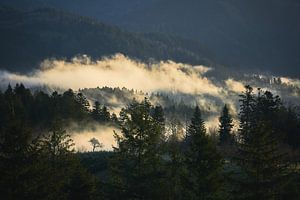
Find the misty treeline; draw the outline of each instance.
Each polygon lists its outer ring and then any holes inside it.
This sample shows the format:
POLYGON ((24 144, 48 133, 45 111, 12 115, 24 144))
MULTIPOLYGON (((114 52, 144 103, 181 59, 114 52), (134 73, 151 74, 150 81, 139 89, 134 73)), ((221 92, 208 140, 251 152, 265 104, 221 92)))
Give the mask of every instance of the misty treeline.
POLYGON ((142 101, 132 100, 117 116, 109 113, 106 107, 95 101, 92 109, 83 94, 68 90, 62 94, 55 92, 50 95, 40 92, 33 93, 21 84, 17 84, 14 88, 10 86, 0 94, 0 199, 299 199, 300 176, 299 171, 299 139, 300 125, 299 112, 294 107, 286 107, 278 96, 274 96, 271 92, 261 90, 255 91, 248 85, 240 96, 239 131, 233 131, 233 120, 229 107, 225 105, 219 116, 218 133, 208 135, 200 108, 196 106, 191 114, 191 118, 186 127, 177 119, 166 119, 163 106, 153 104, 146 98, 142 101), (88 122, 113 124, 120 129, 121 133, 114 133, 117 144, 112 152, 92 152, 82 153, 74 151, 72 139, 64 129, 70 121, 83 125, 88 122))

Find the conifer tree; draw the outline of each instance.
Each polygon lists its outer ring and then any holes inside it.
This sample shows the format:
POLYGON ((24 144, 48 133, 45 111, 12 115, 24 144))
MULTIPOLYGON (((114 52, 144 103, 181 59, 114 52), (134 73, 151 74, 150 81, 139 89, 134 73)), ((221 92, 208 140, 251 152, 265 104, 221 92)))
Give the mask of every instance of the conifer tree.
POLYGON ((120 117, 121 135, 115 134, 115 136, 118 146, 114 148, 114 157, 111 164, 111 169, 113 176, 113 184, 118 190, 120 196, 115 198, 130 199, 157 199, 160 194, 161 168, 162 158, 161 143, 162 133, 162 128, 159 123, 150 115, 151 105, 149 101, 146 99, 140 103, 135 101, 134 101, 125 109, 121 110, 120 117))
POLYGON ((280 199, 280 195, 287 171, 286 165, 283 161, 283 155, 279 149, 279 143, 280 141, 276 132, 277 130, 272 121, 278 112, 281 105, 279 97, 273 97, 272 93, 268 92, 262 93, 260 89, 256 98, 253 94, 249 95, 249 86, 246 86, 246 91, 244 95, 241 95, 241 102, 242 102, 240 114, 241 125, 241 137, 238 146, 238 155, 236 159, 237 163, 241 170, 240 178, 237 183, 237 197, 241 199, 280 199), (251 99, 251 109, 249 109, 249 99, 251 99))
POLYGON ((165 199, 184 199, 185 195, 185 186, 184 188, 185 181, 185 177, 187 174, 185 163, 185 158, 183 150, 183 143, 182 141, 184 133, 183 127, 179 120, 173 118, 170 122, 170 134, 166 142, 166 153, 169 159, 165 161, 166 180, 164 181, 166 185, 166 194, 165 199))
POLYGON ((109 122, 110 120, 110 114, 106 106, 103 106, 100 110, 99 117, 101 122, 109 122))
POLYGON ((220 117, 219 118, 220 125, 219 126, 219 144, 222 145, 229 145, 233 143, 233 137, 231 133, 231 130, 233 126, 232 121, 233 123, 233 120, 229 112, 229 110, 227 105, 225 105, 223 109, 220 117))
POLYGON ((155 106, 152 113, 152 117, 158 122, 162 123, 163 126, 165 122, 164 112, 162 106, 158 105, 156 106, 155 106))
POLYGON ((100 120, 100 116, 99 118, 101 108, 100 107, 100 103, 97 101, 96 101, 91 114, 92 114, 92 118, 97 121, 98 120, 100 120))
POLYGON ((237 138, 243 140, 247 140, 247 138, 250 133, 251 128, 254 118, 253 112, 254 113, 255 100, 252 87, 248 85, 245 86, 245 90, 240 96, 239 94, 240 98, 239 102, 241 103, 240 108, 240 138, 237 138))
POLYGON ((187 136, 186 140, 187 144, 186 155, 186 162, 188 173, 186 189, 188 193, 190 199, 215 199, 219 193, 218 192, 220 184, 220 170, 222 166, 222 161, 220 156, 217 152, 215 147, 212 142, 206 134, 206 130, 204 122, 202 118, 200 110, 198 106, 195 109, 192 119, 187 131, 187 136))

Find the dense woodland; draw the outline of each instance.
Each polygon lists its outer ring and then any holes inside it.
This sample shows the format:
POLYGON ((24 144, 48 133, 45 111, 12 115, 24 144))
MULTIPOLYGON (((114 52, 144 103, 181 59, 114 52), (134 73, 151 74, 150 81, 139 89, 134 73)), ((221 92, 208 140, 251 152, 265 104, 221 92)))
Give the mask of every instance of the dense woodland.
POLYGON ((0 40, 1 44, 0 49, 1 58, 0 63, 0 68, 12 71, 29 71, 37 67, 43 60, 51 58, 62 59, 70 59, 79 54, 86 54, 90 56, 94 59, 99 59, 104 56, 109 56, 117 53, 121 53, 131 57, 150 62, 151 59, 160 60, 166 60, 170 59, 175 61, 196 64, 202 63, 208 65, 212 63, 206 49, 196 42, 174 36, 156 33, 149 33, 145 34, 139 33, 132 33, 111 25, 105 24, 94 19, 50 8, 42 8, 31 11, 26 11, 4 6, 0 4, 0 29, 1 35, 0 40))
POLYGON ((250 199, 299 199, 300 176, 299 167, 299 156, 300 144, 299 140, 300 120, 299 112, 293 107, 286 107, 278 96, 260 89, 256 92, 250 86, 246 86, 244 91, 240 96, 239 130, 235 134, 232 129, 233 123, 229 108, 225 104, 220 114, 218 133, 208 135, 201 110, 197 105, 191 112, 191 118, 186 129, 180 122, 166 117, 162 106, 153 104, 146 98, 142 101, 133 100, 117 115, 109 112, 108 108, 97 101, 91 107, 83 94, 68 90, 61 94, 54 92, 50 95, 40 91, 32 92, 20 84, 0 92, 0 191, 1 199, 250 199), (114 133, 117 144, 112 152, 75 152, 72 138, 65 130, 71 121, 83 126, 87 123, 111 124, 121 129, 121 134, 114 133))
MULTIPOLYGON (((207 59, 214 55, 214 61, 230 68, 247 70, 257 68, 283 75, 299 77, 300 73, 298 69, 300 62, 299 56, 300 52, 300 26, 298 25, 300 20, 300 4, 298 0, 246 0, 242 1, 236 0, 135 0, 89 0, 88 2, 85 0, 1 0, 1 4, 28 11, 32 11, 41 8, 53 8, 96 19, 106 23, 115 25, 132 32, 140 32, 147 33, 151 32, 175 35, 193 40, 201 46, 206 48, 207 50, 196 53, 196 55, 204 55, 207 59)), ((95 37, 85 36, 80 27, 75 30, 81 33, 83 40, 96 41, 95 37)), ((145 43, 144 46, 137 46, 139 51, 142 55, 148 47, 145 43)), ((52 32, 61 36, 66 35, 64 30, 57 29, 52 32)), ((101 44, 96 45, 90 44, 92 48, 106 50, 101 48, 101 44)), ((61 44, 62 49, 67 48, 71 42, 65 41, 65 45, 61 44)), ((29 46, 19 45, 17 47, 25 49, 29 46)), ((149 56, 153 56, 153 52, 148 50, 149 56)), ((67 36, 73 40, 73 34, 67 36)), ((161 45, 154 50, 162 49, 161 45)), ((106 53, 111 51, 110 45, 106 53)), ((27 44, 26 41, 22 40, 22 44, 27 44)), ((193 62, 192 56, 188 63, 193 62)), ((10 37, 6 37, 3 42, 4 42, 10 37)), ((35 33, 42 32, 41 29, 35 33)), ((45 51, 43 45, 41 50, 45 51)), ((77 36, 76 32, 71 32, 77 36)), ((85 47, 81 49, 85 52, 85 47)), ((37 44, 37 41, 31 43, 37 44)), ((185 43, 191 46, 191 43, 185 43)), ((28 39, 32 38, 28 35, 28 39)), ((117 37, 115 41, 119 41, 117 37)), ((120 46, 124 46, 123 42, 120 46)))

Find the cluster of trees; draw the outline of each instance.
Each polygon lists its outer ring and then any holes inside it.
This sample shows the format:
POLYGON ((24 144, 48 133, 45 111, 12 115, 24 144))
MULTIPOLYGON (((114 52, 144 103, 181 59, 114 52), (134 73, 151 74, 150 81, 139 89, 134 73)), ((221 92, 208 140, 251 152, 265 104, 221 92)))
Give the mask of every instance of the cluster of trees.
POLYGON ((31 128, 26 121, 21 120, 13 114, 11 114, 6 124, 1 124, 0 130, 0 199, 54 199, 94 199, 97 189, 98 182, 81 164, 77 154, 74 153, 73 146, 74 144, 69 135, 62 128, 59 122, 54 122, 48 132, 44 132, 38 136, 34 136, 31 128))
MULTIPOLYGON (((147 98, 140 102, 134 100, 126 107, 121 110, 117 123, 122 132, 114 134, 118 145, 108 154, 88 153, 94 157, 99 157, 99 162, 90 161, 87 154, 82 155, 72 150, 73 142, 57 120, 52 121, 49 131, 36 137, 32 136, 31 124, 19 116, 26 116, 26 112, 20 112, 18 100, 26 106, 27 100, 20 100, 18 89, 24 87, 19 85, 13 90, 9 88, 0 98, 7 104, 0 109, 8 108, 5 114, 6 121, 1 123, 0 136, 0 167, 1 177, 0 182, 1 194, 4 199, 18 199, 22 198, 39 199, 250 199, 298 199, 300 195, 298 189, 300 182, 298 162, 287 155, 285 149, 291 136, 285 131, 296 131, 292 136, 297 140, 299 129, 300 119, 296 112, 283 106, 280 98, 267 91, 258 90, 255 94, 250 86, 246 86, 246 90, 240 96, 240 127, 236 135, 232 132, 233 122, 228 106, 225 105, 220 117, 218 141, 207 133, 201 110, 198 106, 194 109, 188 126, 185 128, 175 121, 169 124, 165 118, 164 109, 158 105, 152 105, 147 98), (12 98, 7 100, 8 91, 12 92, 12 98), (285 115, 290 115, 289 121, 283 121, 285 115), (285 122, 286 126, 281 125, 285 122)), ((105 109, 96 103, 90 115, 97 118, 106 115, 105 109)), ((89 141, 96 148, 102 144, 94 138, 89 141)), ((296 150, 299 140, 289 144, 296 150)))
POLYGON ((167 138, 165 133, 166 129, 162 116, 157 121, 156 115, 163 116, 162 110, 158 113, 152 112, 151 105, 147 99, 140 103, 134 102, 122 112, 121 120, 122 135, 115 134, 119 146, 114 149, 111 166, 113 197, 115 199, 123 198, 128 199, 288 199, 298 199, 299 193, 296 189, 299 185, 299 176, 291 164, 292 160, 287 156, 282 146, 284 142, 283 137, 283 128, 278 125, 278 117, 284 108, 278 96, 273 96, 271 92, 259 90, 257 95, 253 94, 253 89, 247 85, 245 93, 241 94, 240 128, 238 136, 232 134, 233 121, 226 104, 220 117, 220 121, 218 145, 214 143, 213 138, 207 134, 204 122, 199 107, 195 108, 187 130, 183 131, 173 126, 167 138), (223 152, 229 148, 234 151, 223 152))
POLYGON ((82 93, 76 93, 70 89, 61 94, 54 92, 50 95, 47 94, 41 91, 38 91, 33 94, 29 89, 25 88, 23 84, 15 84, 17 85, 13 88, 9 85, 7 89, 2 93, 0 91, 0 110, 1 114, 0 119, 0 127, 8 123, 12 115, 20 121, 26 122, 30 126, 35 129, 41 129, 50 128, 51 123, 59 119, 65 127, 71 122, 74 122, 82 124, 92 121, 100 123, 105 123, 116 122, 116 114, 110 114, 106 106, 102 106, 96 101, 94 107, 91 111, 89 102, 82 93))

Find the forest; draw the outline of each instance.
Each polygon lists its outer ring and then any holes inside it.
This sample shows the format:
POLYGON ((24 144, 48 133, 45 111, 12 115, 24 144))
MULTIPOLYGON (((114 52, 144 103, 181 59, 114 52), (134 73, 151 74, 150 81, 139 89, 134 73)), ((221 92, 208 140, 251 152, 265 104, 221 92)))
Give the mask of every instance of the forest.
POLYGON ((105 56, 109 56, 118 53, 122 53, 131 57, 146 61, 153 59, 158 60, 172 60, 181 62, 212 64, 210 53, 198 42, 171 35, 159 33, 136 33, 122 30, 118 27, 90 18, 59 10, 52 8, 41 8, 30 11, 26 11, 10 7, 4 6, 0 4, 0 27, 1 35, 0 40, 1 44, 0 49, 1 56, 0 67, 12 71, 27 72, 36 68, 44 59, 61 58, 70 59, 76 55, 86 54, 90 56, 95 60, 105 56))
POLYGON ((49 94, 40 90, 33 91, 21 84, 10 85, 0 93, 0 199, 171 199, 264 199, 299 199, 300 177, 299 159, 300 151, 300 113, 298 107, 284 104, 280 97, 260 88, 255 89, 248 85, 239 96, 238 130, 233 130, 233 118, 230 108, 225 103, 219 116, 218 128, 217 132, 208 132, 203 117, 203 109, 197 105, 190 109, 186 126, 180 120, 172 119, 165 108, 147 98, 142 100, 132 99, 118 113, 114 113, 101 101, 90 102, 81 91, 68 90, 49 94), (83 127, 87 124, 109 124, 122 132, 106 133, 113 134, 117 145, 113 147, 113 151, 101 151, 101 139, 89 138, 94 150, 87 152, 75 150, 71 134, 66 131, 71 122, 83 127))

